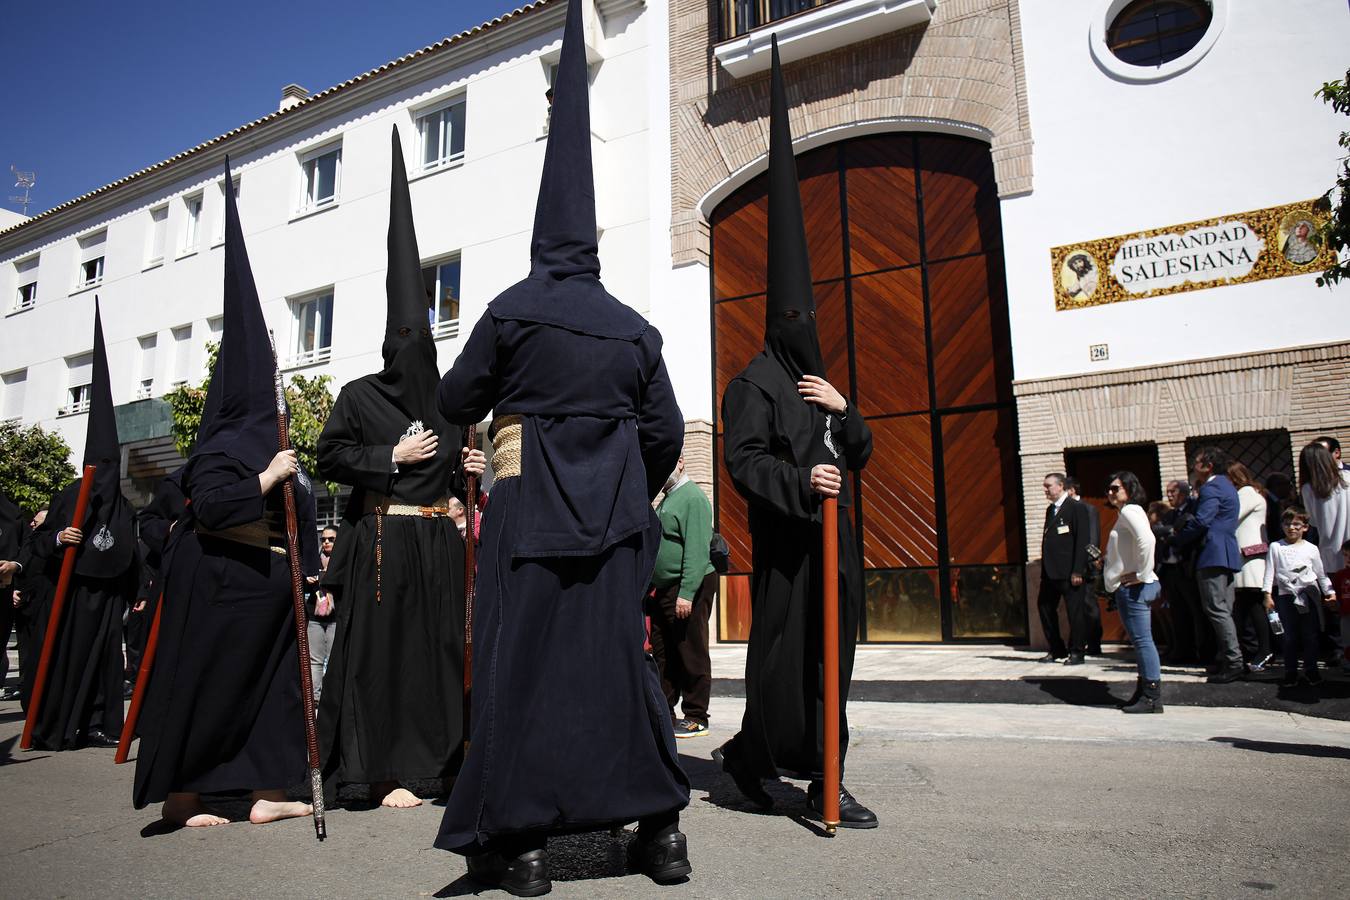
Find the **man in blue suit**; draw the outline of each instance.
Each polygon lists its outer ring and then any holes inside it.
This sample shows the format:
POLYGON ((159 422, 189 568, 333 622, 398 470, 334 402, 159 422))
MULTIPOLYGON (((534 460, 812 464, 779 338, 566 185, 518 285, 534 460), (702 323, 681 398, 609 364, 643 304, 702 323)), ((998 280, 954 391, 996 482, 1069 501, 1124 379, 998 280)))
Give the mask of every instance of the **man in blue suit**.
POLYGON ((1196 561, 1196 574, 1204 613, 1214 629, 1218 650, 1217 667, 1208 679, 1209 683, 1226 683, 1238 680, 1243 674, 1243 663, 1233 618, 1233 574, 1243 566, 1236 538, 1239 504, 1236 490, 1225 473, 1230 462, 1228 455, 1216 447, 1204 447, 1196 452, 1192 465, 1192 483, 1199 486, 1199 497, 1194 515, 1173 538, 1174 545, 1181 546, 1201 542, 1196 561))

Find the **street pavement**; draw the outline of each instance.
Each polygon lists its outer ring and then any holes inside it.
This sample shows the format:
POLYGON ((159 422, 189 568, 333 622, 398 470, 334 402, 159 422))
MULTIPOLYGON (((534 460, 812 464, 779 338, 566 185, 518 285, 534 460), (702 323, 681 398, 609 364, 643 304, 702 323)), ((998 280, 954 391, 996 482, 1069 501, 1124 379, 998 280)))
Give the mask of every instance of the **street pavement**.
MULTIPOLYGON (((712 750, 737 728, 744 701, 717 696, 712 703, 713 735, 679 742, 683 762, 694 786, 683 821, 696 871, 687 883, 664 888, 623 870, 623 848, 630 835, 579 835, 551 842, 556 897, 772 898, 805 897, 1346 897, 1343 820, 1350 805, 1350 723, 1271 710, 1172 706, 1162 716, 1126 716, 1107 706, 852 702, 847 784, 881 818, 881 828, 826 837, 804 817, 804 784, 787 781, 772 789, 776 810, 757 814, 709 759, 712 750)), ((55 753, 17 751, 22 722, 16 703, 0 703, 0 897, 453 897, 478 893, 460 858, 431 848, 442 809, 433 802, 409 811, 361 808, 330 811, 328 842, 317 844, 309 820, 164 832, 156 825, 157 811, 130 808, 131 765, 113 766, 111 749, 55 753)), ((246 815, 247 805, 236 801, 225 808, 235 816, 246 815)))

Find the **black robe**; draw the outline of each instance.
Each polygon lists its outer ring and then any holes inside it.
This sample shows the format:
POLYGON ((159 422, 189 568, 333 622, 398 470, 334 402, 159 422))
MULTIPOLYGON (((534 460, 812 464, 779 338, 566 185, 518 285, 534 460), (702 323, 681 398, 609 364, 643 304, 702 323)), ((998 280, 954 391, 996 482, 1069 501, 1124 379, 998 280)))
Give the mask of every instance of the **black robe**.
MULTIPOLYGON (((0 493, 0 562, 7 561, 19 562, 20 550, 28 533, 28 518, 19 507, 4 495, 0 493)), ((6 650, 11 629, 20 621, 13 604, 13 594, 22 578, 22 572, 16 572, 7 584, 0 586, 0 650, 6 650)), ((9 672, 7 649, 4 658, 0 660, 0 687, 4 684, 9 672)))
POLYGON ((320 476, 355 487, 322 585, 334 593, 337 626, 324 680, 319 721, 325 776, 356 783, 442 778, 457 773, 462 757, 463 728, 464 544, 453 519, 384 515, 378 537, 375 513, 363 514, 367 494, 383 495, 398 503, 429 507, 450 495, 460 462, 461 429, 441 423, 436 457, 393 473, 392 448, 415 424, 376 389, 371 375, 344 386, 317 445, 320 476), (377 601, 377 546, 380 596, 377 601))
POLYGON ((851 524, 848 474, 864 467, 872 450, 871 433, 858 411, 850 407, 841 423, 838 416, 829 416, 829 442, 825 441, 827 414, 801 399, 794 381, 772 357, 763 353, 729 384, 723 396, 724 458, 732 483, 747 502, 752 543, 751 605, 752 617, 746 664, 746 707, 741 730, 726 751, 760 777, 773 778, 783 774, 818 779, 823 767, 822 564, 821 497, 810 488, 810 470, 819 463, 837 466, 844 478, 838 521, 840 624, 840 720, 841 759, 849 743, 846 711, 863 596, 862 565, 851 524))
POLYGON ((185 498, 178 480, 180 471, 161 480, 151 500, 137 515, 138 528, 143 548, 143 573, 137 594, 137 602, 145 600, 145 607, 138 612, 134 607, 127 617, 125 628, 127 663, 127 677, 133 680, 138 677, 139 668, 160 598, 164 552, 172 526, 184 514, 185 498))
MULTIPOLYGON (((158 648, 142 716, 133 797, 136 808, 165 799, 170 792, 215 792, 287 788, 305 779, 307 765, 296 637, 287 557, 272 550, 198 533, 197 528, 214 531, 266 520, 274 524, 281 520, 281 485, 263 497, 257 472, 222 453, 194 457, 185 478, 189 507, 171 534, 165 560, 163 610, 158 648)), ((313 497, 302 481, 296 491, 303 572, 317 575, 318 558, 313 497)))
POLYGON ((435 847, 470 854, 498 835, 595 829, 681 809, 688 803, 689 782, 678 764, 669 713, 651 657, 644 653, 642 604, 660 537, 660 526, 649 504, 679 455, 684 427, 660 354, 660 336, 641 326, 632 339, 616 339, 508 317, 510 305, 493 301, 438 391, 441 410, 449 421, 470 424, 488 413, 523 415, 522 475, 496 479, 484 513, 475 595, 473 679, 470 748, 447 806, 435 847))
MULTIPOLYGON (((97 727, 113 738, 119 736, 124 720, 123 694, 122 615, 135 596, 139 575, 139 555, 129 528, 112 527, 116 543, 101 551, 96 545, 100 532, 93 532, 86 520, 84 540, 78 551, 47 675, 41 709, 33 731, 33 746, 49 750, 75 749, 84 730, 97 727), (98 558, 105 554, 125 566, 120 570, 98 558), (86 567, 101 574, 92 575, 82 572, 86 567), (131 543, 130 550, 120 546, 125 540, 131 543)), ((53 499, 46 521, 34 532, 31 547, 35 562, 41 564, 46 581, 57 583, 65 550, 57 546, 56 535, 72 522, 81 479, 75 480, 53 499)), ((31 611, 43 617, 50 616, 50 598, 43 609, 31 611)), ((46 620, 37 628, 45 641, 46 620)))
POLYGON ((47 566, 34 550, 34 530, 26 532, 17 560, 23 568, 13 587, 21 593, 21 603, 15 611, 20 673, 20 700, 22 708, 26 713, 31 697, 31 691, 46 631, 55 584, 54 577, 49 577, 47 566))

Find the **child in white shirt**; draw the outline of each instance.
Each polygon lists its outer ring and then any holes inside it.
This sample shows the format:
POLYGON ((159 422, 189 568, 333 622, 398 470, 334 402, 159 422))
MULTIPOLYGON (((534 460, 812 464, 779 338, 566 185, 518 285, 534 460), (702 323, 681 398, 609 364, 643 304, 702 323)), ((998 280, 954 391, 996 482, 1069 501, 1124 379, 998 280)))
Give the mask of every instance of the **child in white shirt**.
POLYGON ((1268 610, 1276 609, 1284 628, 1283 643, 1285 662, 1284 686, 1297 684, 1300 649, 1304 667, 1304 676, 1311 685, 1318 685, 1322 680, 1318 671, 1319 617, 1313 606, 1320 595, 1328 601, 1336 600, 1330 580, 1326 574, 1319 549, 1303 539, 1309 524, 1308 515, 1297 507, 1286 510, 1281 518, 1285 539, 1273 543, 1269 546, 1263 587, 1265 605, 1268 610))

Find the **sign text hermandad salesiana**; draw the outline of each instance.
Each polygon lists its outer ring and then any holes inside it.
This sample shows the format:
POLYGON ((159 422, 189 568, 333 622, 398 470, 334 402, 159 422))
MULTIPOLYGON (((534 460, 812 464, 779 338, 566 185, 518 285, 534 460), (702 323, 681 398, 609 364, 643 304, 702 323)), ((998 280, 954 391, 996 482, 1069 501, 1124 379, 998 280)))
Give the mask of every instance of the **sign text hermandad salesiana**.
POLYGON ((1335 256, 1323 246, 1317 228, 1326 218, 1317 201, 1306 201, 1134 234, 1105 238, 1051 249, 1051 270, 1057 309, 1067 310, 1238 283, 1318 272, 1331 265, 1335 256))

